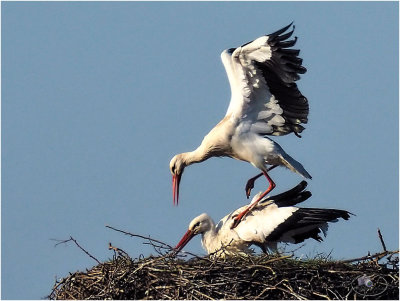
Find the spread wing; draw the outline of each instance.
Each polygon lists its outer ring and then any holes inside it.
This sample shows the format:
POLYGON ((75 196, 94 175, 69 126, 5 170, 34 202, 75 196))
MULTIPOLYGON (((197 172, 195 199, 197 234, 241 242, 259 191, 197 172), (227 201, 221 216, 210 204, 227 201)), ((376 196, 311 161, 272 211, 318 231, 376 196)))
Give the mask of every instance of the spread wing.
MULTIPOLYGON (((312 238, 318 241, 322 241, 324 239, 319 235, 322 231, 325 237, 328 229, 328 222, 337 222, 340 217, 347 220, 351 217, 348 212, 343 210, 335 209, 304 208, 298 208, 295 212, 284 221, 279 224, 265 237, 265 241, 299 243, 304 241, 305 239, 312 238)), ((291 207, 283 207, 287 209, 291 207)))
POLYGON ((222 52, 221 58, 227 73, 232 93, 231 100, 226 114, 247 123, 250 131, 263 135, 285 135, 293 132, 297 135, 303 131, 303 126, 308 120, 309 107, 307 98, 302 95, 295 82, 300 78, 299 74, 303 74, 307 71, 302 65, 302 59, 298 57, 300 51, 291 48, 297 42, 297 37, 289 40, 293 33, 294 29, 285 33, 293 24, 289 25, 271 34, 263 36, 238 48, 232 48, 222 52))

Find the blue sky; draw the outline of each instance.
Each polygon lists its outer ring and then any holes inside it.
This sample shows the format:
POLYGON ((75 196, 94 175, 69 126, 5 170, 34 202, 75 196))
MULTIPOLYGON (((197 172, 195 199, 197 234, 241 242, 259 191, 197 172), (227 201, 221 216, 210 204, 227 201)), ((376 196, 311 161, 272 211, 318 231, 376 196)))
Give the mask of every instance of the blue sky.
MULTIPOLYGON (((294 21, 296 26, 297 45, 308 71, 297 84, 310 103, 309 122, 301 140, 292 135, 274 138, 288 153, 301 162, 312 175, 309 188, 313 195, 302 207, 340 208, 357 214, 348 221, 332 225, 324 243, 309 241, 296 254, 302 256, 329 252, 334 259, 351 258, 382 250, 376 230, 381 229, 388 249, 397 249, 399 244, 398 143, 398 2, 220 2, 216 3, 104 2, 2 2, 2 176, 1 233, 2 299, 39 299, 50 293, 54 280, 74 271, 92 267, 96 263, 72 244, 55 246, 53 239, 66 239, 72 236, 101 262, 113 256, 107 248, 109 242, 135 257, 156 253, 139 239, 129 238, 104 227, 109 225, 138 234, 150 236, 175 246, 191 219, 206 211, 217 221, 232 210, 245 204, 244 184, 259 171, 249 164, 228 158, 214 159, 187 168, 182 178, 179 207, 173 207, 169 162, 173 155, 196 148, 204 136, 225 114, 230 96, 230 89, 219 55, 224 49, 238 46, 264 34, 270 33, 294 21)), ((274 194, 289 189, 303 179, 281 167, 270 172, 277 185, 274 194)), ((198 238, 187 245, 186 250, 205 255, 198 238)), ((254 193, 266 188, 265 180, 258 180, 254 193)))

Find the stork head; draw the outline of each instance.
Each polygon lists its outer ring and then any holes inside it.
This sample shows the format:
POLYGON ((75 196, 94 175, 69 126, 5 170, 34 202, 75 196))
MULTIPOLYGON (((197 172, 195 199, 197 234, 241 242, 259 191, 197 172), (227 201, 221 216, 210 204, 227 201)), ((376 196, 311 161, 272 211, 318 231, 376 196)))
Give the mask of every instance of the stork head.
POLYGON ((193 219, 190 223, 187 231, 179 242, 175 248, 176 251, 180 251, 192 238, 198 234, 202 234, 212 229, 213 225, 213 222, 211 218, 208 214, 204 213, 193 219))
POLYGON ((184 159, 183 154, 179 154, 174 156, 170 162, 170 170, 172 175, 172 179, 173 199, 174 204, 178 205, 179 199, 179 186, 182 174, 186 165, 184 159))

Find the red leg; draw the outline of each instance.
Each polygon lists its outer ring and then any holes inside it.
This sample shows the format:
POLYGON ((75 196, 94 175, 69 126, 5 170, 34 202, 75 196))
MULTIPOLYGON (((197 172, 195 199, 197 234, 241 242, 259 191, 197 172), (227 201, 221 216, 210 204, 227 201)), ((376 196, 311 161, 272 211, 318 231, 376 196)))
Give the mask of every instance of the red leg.
POLYGON ((268 173, 263 171, 264 176, 266 177, 269 183, 269 186, 267 190, 262 194, 260 196, 254 203, 250 205, 243 211, 237 216, 234 218, 234 222, 231 227, 231 229, 235 228, 239 224, 243 217, 251 211, 251 209, 255 207, 261 199, 265 197, 268 193, 272 191, 275 187, 276 186, 272 179, 269 177, 268 173))
MULTIPOLYGON (((263 173, 260 173, 254 177, 250 178, 247 183, 245 189, 247 198, 249 198, 251 191, 254 187, 254 183, 259 177, 263 175, 263 173)), ((267 169, 267 171, 269 171, 278 166, 276 165, 274 165, 267 169)))

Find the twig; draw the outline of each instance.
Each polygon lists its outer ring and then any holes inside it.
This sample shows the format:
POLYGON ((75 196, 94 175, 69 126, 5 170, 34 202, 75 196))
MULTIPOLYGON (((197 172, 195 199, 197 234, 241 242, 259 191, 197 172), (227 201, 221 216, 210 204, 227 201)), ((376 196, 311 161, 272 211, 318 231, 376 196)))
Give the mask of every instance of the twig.
POLYGON ((313 294, 319 297, 324 298, 328 300, 330 300, 329 296, 324 295, 320 293, 312 291, 312 295, 313 294))
POLYGON ((68 243, 69 241, 73 241, 76 245, 79 248, 91 258, 94 260, 99 264, 101 264, 101 262, 87 251, 82 247, 81 247, 75 239, 71 236, 70 237, 68 240, 59 241, 55 246, 60 245, 58 244, 68 243))
POLYGON ((387 251, 386 246, 383 239, 380 229, 378 227, 378 235, 381 242, 383 248, 386 253, 387 251))
POLYGON ((155 239, 132 233, 122 230, 118 229, 108 225, 104 226, 115 231, 120 232, 126 235, 133 237, 138 237, 144 239, 161 244, 162 245, 166 246, 171 250, 175 249, 171 246, 165 243, 155 239))
MULTIPOLYGON (((144 239, 149 241, 149 243, 143 243, 146 244, 150 244, 156 251, 159 255, 171 257, 178 256, 178 254, 172 246, 161 241, 148 237, 132 233, 112 227, 113 226, 106 225, 105 227, 132 237, 136 237, 144 239), (156 248, 162 248, 167 249, 173 253, 167 254, 161 254, 161 252, 156 248), (154 244, 154 242, 160 244, 160 246, 154 244)), ((209 258, 205 257, 201 257, 197 255, 190 252, 184 251, 180 251, 180 253, 187 254, 198 259, 210 262, 212 261, 209 258)))
POLYGON ((122 254, 128 257, 129 257, 129 254, 123 250, 119 248, 112 245, 110 241, 109 243, 109 250, 113 250, 114 252, 119 254, 120 255, 122 254))
POLYGON ((367 260, 369 259, 371 260, 375 258, 381 258, 387 256, 385 255, 390 255, 394 254, 399 253, 399 250, 395 251, 386 251, 379 253, 377 253, 373 255, 369 255, 358 258, 353 259, 345 260, 338 261, 338 263, 349 263, 357 261, 367 260))
POLYGON ((262 263, 264 264, 270 263, 272 262, 281 260, 285 259, 290 258, 293 256, 291 255, 287 255, 283 256, 275 258, 268 260, 265 262, 262 263))

